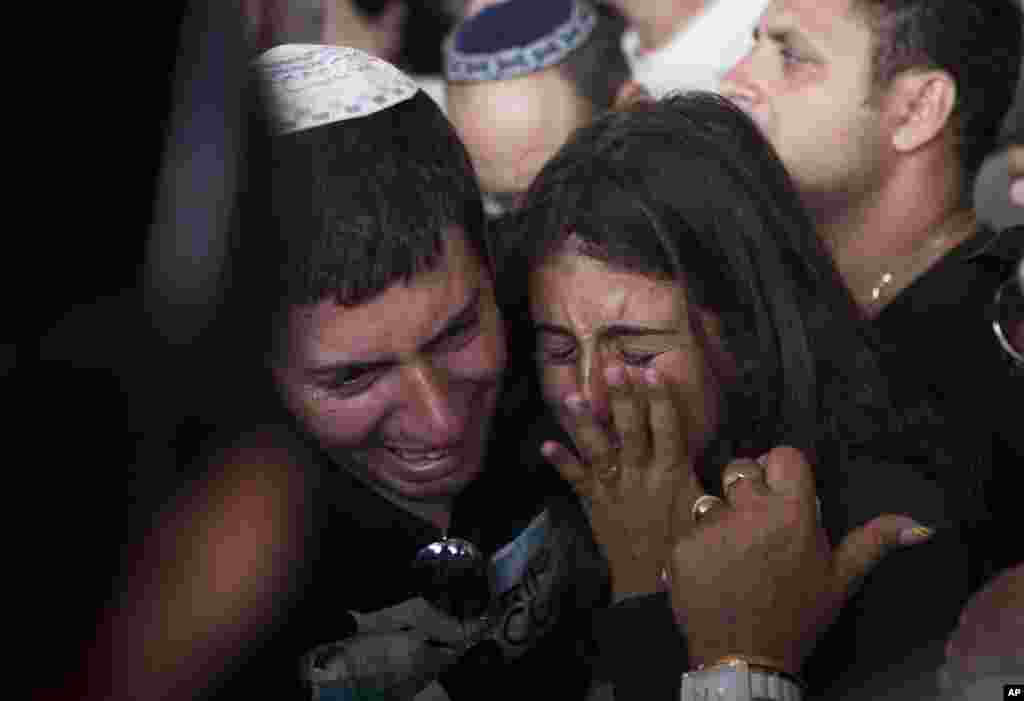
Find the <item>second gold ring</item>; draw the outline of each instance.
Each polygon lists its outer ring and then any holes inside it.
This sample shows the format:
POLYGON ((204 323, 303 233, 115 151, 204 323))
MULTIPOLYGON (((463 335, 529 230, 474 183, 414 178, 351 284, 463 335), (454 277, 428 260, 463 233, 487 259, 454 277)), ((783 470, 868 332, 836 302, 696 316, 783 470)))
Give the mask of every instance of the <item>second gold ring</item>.
POLYGON ((707 513, 720 504, 724 503, 722 499, 714 495, 706 494, 696 499, 691 510, 694 521, 699 522, 707 513))

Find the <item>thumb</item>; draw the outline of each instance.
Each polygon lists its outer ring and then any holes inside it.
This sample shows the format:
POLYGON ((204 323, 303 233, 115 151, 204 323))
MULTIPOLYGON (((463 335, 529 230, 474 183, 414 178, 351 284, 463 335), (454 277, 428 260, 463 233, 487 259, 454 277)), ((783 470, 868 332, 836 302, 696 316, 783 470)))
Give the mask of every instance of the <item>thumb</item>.
POLYGON ((881 515, 848 534, 835 551, 833 560, 837 589, 847 597, 851 596, 856 590, 865 576, 879 563, 892 548, 918 545, 930 539, 934 533, 933 529, 926 527, 906 516, 892 515, 881 515))

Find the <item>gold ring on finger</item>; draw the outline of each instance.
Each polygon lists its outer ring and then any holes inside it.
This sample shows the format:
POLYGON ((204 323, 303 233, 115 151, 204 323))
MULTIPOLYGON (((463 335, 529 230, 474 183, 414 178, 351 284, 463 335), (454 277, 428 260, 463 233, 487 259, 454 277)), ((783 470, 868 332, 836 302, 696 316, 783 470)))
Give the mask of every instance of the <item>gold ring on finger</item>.
POLYGON ((754 464, 738 469, 727 469, 723 476, 723 491, 728 493, 729 488, 742 479, 755 480, 765 484, 765 474, 763 468, 754 464))
POLYGON ((714 495, 706 494, 696 499, 691 510, 692 515, 695 522, 699 522, 707 513, 720 504, 724 503, 722 499, 714 495))

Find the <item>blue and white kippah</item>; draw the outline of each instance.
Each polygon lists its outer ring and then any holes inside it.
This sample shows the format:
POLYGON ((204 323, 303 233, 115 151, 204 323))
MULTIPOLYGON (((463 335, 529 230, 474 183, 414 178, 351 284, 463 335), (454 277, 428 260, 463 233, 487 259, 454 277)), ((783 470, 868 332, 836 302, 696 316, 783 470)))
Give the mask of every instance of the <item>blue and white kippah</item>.
POLYGON ((597 22, 597 12, 586 0, 506 0, 482 10, 464 21, 457 29, 445 52, 445 71, 447 79, 454 82, 500 80, 525 75, 559 63, 588 40, 597 22))
POLYGON ((412 97, 419 89, 415 82, 391 64, 354 48, 307 44, 278 45, 254 59, 254 67, 265 79, 268 87, 272 116, 279 133, 297 132, 335 122, 366 116, 389 108, 412 97))

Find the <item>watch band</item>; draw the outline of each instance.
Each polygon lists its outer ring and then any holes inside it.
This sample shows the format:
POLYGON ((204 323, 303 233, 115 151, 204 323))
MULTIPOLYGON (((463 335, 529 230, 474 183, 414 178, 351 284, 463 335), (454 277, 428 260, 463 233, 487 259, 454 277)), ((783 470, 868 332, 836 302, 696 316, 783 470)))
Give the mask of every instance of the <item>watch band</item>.
POLYGON ((681 682, 680 701, 802 701, 802 690, 797 684, 784 676, 753 667, 743 660, 735 659, 728 662, 685 673, 681 682))

